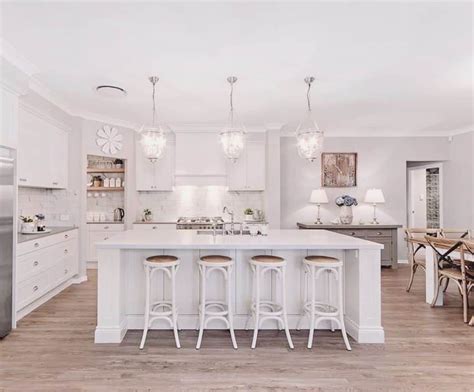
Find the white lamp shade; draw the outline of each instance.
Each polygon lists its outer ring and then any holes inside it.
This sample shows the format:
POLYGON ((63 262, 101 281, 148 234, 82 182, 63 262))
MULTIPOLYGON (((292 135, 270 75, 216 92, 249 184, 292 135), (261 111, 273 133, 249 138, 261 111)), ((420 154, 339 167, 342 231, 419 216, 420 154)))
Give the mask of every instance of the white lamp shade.
POLYGON ((364 201, 367 203, 376 204, 384 203, 385 201, 383 193, 381 189, 376 189, 375 188, 367 190, 364 201))
POLYGON ((323 204, 329 203, 328 202, 328 200, 327 195, 324 189, 315 189, 317 190, 313 190, 310 197, 310 203, 323 204))

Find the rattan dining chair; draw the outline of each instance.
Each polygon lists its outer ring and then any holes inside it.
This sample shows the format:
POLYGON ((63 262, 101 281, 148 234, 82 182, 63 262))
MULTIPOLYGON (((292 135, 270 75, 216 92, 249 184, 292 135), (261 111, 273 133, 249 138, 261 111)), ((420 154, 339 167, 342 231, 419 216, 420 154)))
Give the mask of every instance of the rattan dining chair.
POLYGON ((470 238, 470 230, 468 229, 448 228, 441 228, 439 231, 439 236, 443 238, 458 239, 470 238))
MULTIPOLYGON (((461 259, 464 260, 465 265, 466 269, 466 276, 471 280, 466 282, 466 292, 467 294, 465 299, 466 305, 464 316, 464 321, 467 322, 467 309, 469 306, 469 296, 471 291, 474 286, 474 239, 468 239, 463 241, 463 251, 461 254, 461 259), (470 255, 470 260, 466 259, 466 255, 470 255)), ((472 316, 469 325, 474 326, 474 316, 472 316)))
POLYGON ((408 228, 404 230, 406 234, 406 239, 408 243, 408 259, 410 267, 410 278, 407 286, 406 291, 409 292, 413 283, 415 273, 419 267, 426 271, 425 263, 425 241, 424 239, 425 235, 435 236, 436 237, 439 233, 439 229, 417 228, 408 228))
POLYGON ((433 249, 437 260, 435 264, 435 270, 437 278, 435 284, 435 289, 433 299, 431 306, 434 307, 437 301, 439 294, 439 288, 443 280, 449 281, 452 280, 457 284, 463 300, 463 320, 467 324, 468 295, 474 281, 474 277, 469 268, 470 262, 466 262, 465 257, 465 253, 467 248, 464 241, 460 239, 449 239, 429 236, 425 236, 426 240, 433 249))

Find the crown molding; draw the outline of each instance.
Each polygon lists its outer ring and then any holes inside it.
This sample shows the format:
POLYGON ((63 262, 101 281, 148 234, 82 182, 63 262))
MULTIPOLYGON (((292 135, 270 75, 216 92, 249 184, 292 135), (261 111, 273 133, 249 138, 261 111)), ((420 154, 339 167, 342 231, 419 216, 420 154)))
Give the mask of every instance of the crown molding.
POLYGON ((61 121, 60 121, 41 110, 39 110, 35 107, 27 103, 20 101, 19 103, 19 107, 24 110, 37 117, 53 125, 54 126, 67 132, 69 132, 72 130, 71 126, 61 121))
POLYGON ((9 43, 4 39, 0 37, 0 56, 4 58, 20 70, 29 77, 35 74, 39 73, 39 69, 31 62, 25 57, 21 54, 9 43))

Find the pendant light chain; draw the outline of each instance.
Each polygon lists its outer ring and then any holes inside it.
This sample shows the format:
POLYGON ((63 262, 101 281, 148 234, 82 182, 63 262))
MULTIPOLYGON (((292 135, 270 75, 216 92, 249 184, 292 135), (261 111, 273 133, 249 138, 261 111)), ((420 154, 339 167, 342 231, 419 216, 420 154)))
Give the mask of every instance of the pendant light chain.
POLYGON ((233 89, 234 81, 230 81, 230 118, 231 125, 233 128, 234 124, 234 120, 233 115, 234 111, 233 104, 233 89))
POLYGON ((152 124, 153 128, 155 126, 156 112, 155 96, 155 92, 156 80, 154 80, 152 81, 153 87, 152 97, 153 103, 153 113, 152 124))
POLYGON ((311 82, 308 82, 307 97, 308 112, 309 111, 311 111, 311 105, 310 94, 311 86, 311 82))

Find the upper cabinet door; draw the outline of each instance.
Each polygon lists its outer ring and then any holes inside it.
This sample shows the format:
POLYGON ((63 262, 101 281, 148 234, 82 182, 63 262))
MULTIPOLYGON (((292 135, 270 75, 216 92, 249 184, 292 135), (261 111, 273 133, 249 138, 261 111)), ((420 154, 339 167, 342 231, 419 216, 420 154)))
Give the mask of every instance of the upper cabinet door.
POLYGON ((26 186, 48 188, 67 188, 68 176, 68 133, 52 123, 25 109, 20 107, 19 113, 18 170, 18 186, 26 186))
POLYGON ((246 158, 247 190, 258 191, 263 191, 265 187, 266 155, 265 154, 265 142, 249 142, 246 146, 247 151, 246 158))
POLYGON ((136 145, 136 191, 172 191, 174 184, 174 145, 172 142, 168 141, 164 154, 161 159, 153 163, 144 155, 142 147, 137 138, 136 145))
POLYGON ((14 94, 0 87, 0 92, 1 96, 0 103, 0 117, 1 121, 0 138, 0 145, 3 146, 16 149, 18 140, 17 134, 18 122, 18 97, 14 94))
POLYGON ((265 141, 248 141, 240 158, 234 163, 229 161, 227 165, 227 171, 228 189, 231 191, 263 191, 265 188, 265 141))

